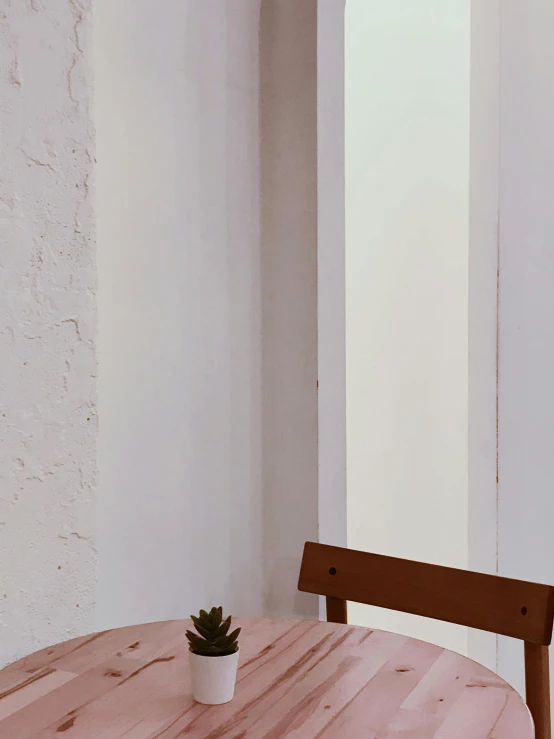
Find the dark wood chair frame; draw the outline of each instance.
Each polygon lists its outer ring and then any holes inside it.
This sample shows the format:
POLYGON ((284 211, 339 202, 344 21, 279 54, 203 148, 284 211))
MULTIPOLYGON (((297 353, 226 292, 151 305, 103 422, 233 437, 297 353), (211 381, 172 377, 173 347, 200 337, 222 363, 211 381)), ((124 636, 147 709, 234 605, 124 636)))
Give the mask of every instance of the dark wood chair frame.
POLYGON ((551 642, 554 617, 554 588, 550 586, 341 548, 307 542, 304 551, 298 586, 300 591, 326 596, 327 621, 347 624, 347 600, 432 618, 519 639, 524 641, 526 700, 534 721, 536 739, 551 739, 550 687, 549 678, 549 646, 551 642))

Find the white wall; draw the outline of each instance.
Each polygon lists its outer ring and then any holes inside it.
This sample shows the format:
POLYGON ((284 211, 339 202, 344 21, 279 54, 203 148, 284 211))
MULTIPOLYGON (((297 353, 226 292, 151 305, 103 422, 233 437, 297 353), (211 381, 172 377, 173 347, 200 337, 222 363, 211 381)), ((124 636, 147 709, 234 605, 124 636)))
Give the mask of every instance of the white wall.
POLYGON ((96 14, 98 177, 98 229, 100 293, 100 413, 99 586, 97 620, 98 626, 180 617, 216 601, 231 610, 257 614, 262 609, 261 488, 260 435, 261 431, 258 96, 258 40, 259 2, 168 2, 161 13, 150 1, 98 0, 96 14))
POLYGON ((0 214, 5 236, 2 246, 1 338, 3 351, 0 540, 3 555, 0 597, 3 661, 58 640, 99 627, 181 616, 216 601, 237 614, 315 615, 318 601, 295 590, 303 541, 317 538, 317 273, 316 2, 248 0, 170 1, 160 8, 147 1, 95 0, 94 59, 89 42, 90 8, 86 0, 73 0, 54 10, 41 0, 11 6, 2 19, 2 122, 4 141, 0 214), (94 226, 99 234, 99 378, 96 370, 94 226), (92 208, 93 122, 98 130, 98 183, 94 214, 92 208), (92 505, 96 476, 96 391, 99 387, 99 505, 92 505), (98 83, 92 112, 90 74, 94 65, 98 83))
MULTIPOLYGON (((428 0, 424 4, 403 0, 347 0, 346 7, 346 255, 348 539, 351 547, 459 567, 468 567, 468 277, 470 0, 428 0)), ((459 627, 351 605, 351 620, 417 635, 462 651, 467 648, 467 632, 459 627)))
POLYGON ((46 645, 92 630, 96 558, 94 519, 96 455, 96 280, 93 205, 94 140, 90 106, 92 89, 90 32, 91 14, 88 0, 35 0, 31 3, 3 3, 0 12, 0 171, 0 570, 0 665, 46 645))
POLYGON ((256 0, 171 0, 160 7, 149 0, 96 0, 96 33, 98 169, 98 235, 100 294, 99 584, 97 626, 187 616, 191 611, 217 602, 236 613, 314 613, 314 599, 297 595, 296 583, 303 540, 317 536, 317 413, 315 151, 315 15, 313 3, 263 2, 256 0))
MULTIPOLYGON (((472 112, 470 312, 470 567, 507 576, 554 583, 551 525, 554 515, 551 490, 554 430, 551 383, 554 368, 553 297, 554 293, 553 244, 554 223, 548 193, 552 188, 554 153, 551 138, 554 109, 552 103, 552 51, 548 36, 554 9, 544 3, 521 4, 497 0, 486 4, 475 2, 472 9, 472 112)), ((470 645, 470 655, 492 667, 523 692, 524 688, 523 649, 521 642, 474 633, 470 645)))
MULTIPOLYGON (((552 205, 554 186, 554 96, 554 52, 550 32, 554 24, 554 4, 533 0, 523 5, 513 0, 502 3, 500 55, 500 208, 498 429, 498 562, 499 574, 554 584, 554 496, 553 491, 554 469, 554 213, 552 205)), ((498 670, 521 690, 523 683, 523 651, 521 643, 500 639, 498 670)))

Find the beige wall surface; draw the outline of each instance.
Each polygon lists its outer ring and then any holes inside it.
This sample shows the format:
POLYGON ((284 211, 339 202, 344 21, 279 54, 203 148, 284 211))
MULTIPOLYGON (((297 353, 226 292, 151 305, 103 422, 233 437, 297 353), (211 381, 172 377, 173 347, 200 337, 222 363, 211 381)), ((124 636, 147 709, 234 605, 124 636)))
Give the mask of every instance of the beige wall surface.
POLYGON ((94 131, 91 106, 93 93, 91 1, 59 0, 54 3, 38 0, 34 2, 2 2, 0 13, 0 473, 0 665, 36 649, 92 629, 94 620, 96 569, 96 532, 95 528, 97 415, 96 408, 97 355, 96 350, 96 249, 94 233, 94 131))

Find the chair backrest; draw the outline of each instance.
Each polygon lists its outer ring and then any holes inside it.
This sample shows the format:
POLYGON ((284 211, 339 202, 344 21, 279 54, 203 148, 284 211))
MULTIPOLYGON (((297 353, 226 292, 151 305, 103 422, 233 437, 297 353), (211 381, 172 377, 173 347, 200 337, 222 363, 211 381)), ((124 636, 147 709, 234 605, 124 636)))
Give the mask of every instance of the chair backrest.
POLYGON ((330 546, 308 542, 305 546, 298 587, 301 591, 327 596, 327 620, 347 624, 347 600, 432 618, 520 639, 525 642, 526 686, 527 701, 535 722, 537 739, 550 739, 550 707, 548 661, 548 646, 551 642, 554 617, 554 588, 550 586, 330 546))
POLYGON ((326 596, 339 600, 348 600, 428 617, 508 636, 541 645, 549 645, 551 641, 554 616, 554 589, 549 586, 484 574, 308 542, 305 546, 299 581, 299 590, 326 596))

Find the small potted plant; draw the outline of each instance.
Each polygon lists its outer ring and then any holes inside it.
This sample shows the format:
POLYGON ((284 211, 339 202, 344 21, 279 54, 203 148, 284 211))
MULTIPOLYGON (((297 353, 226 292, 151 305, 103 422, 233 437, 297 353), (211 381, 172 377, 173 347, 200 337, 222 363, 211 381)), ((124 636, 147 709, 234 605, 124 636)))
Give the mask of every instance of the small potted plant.
POLYGON ((186 634, 189 644, 189 657, 193 695, 197 702, 208 705, 220 705, 233 700, 239 657, 238 639, 240 628, 229 633, 232 619, 230 615, 224 619, 222 607, 213 607, 209 613, 202 609, 197 617, 191 616, 195 628, 198 633, 188 630, 186 634))

